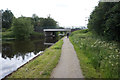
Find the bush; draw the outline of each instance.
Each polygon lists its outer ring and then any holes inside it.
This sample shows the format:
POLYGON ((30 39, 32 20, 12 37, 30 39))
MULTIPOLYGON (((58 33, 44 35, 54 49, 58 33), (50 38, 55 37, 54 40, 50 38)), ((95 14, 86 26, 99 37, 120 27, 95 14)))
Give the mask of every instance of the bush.
POLYGON ((31 23, 31 20, 26 18, 21 17, 19 18, 14 20, 13 27, 14 25, 13 30, 13 32, 17 40, 18 39, 27 39, 31 36, 30 35, 33 31, 33 27, 31 23))
POLYGON ((31 39, 42 38, 44 38, 44 33, 37 32, 33 32, 31 35, 31 39))
POLYGON ((2 28, 2 32, 5 32, 6 30, 6 28, 2 28))
POLYGON ((87 33, 88 31, 88 29, 84 29, 79 31, 81 32, 79 33, 87 33))

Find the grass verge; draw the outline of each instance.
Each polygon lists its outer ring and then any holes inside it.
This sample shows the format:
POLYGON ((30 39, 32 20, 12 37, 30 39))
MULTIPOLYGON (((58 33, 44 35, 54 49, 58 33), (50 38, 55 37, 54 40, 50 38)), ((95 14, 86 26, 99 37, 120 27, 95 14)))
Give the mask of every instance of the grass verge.
POLYGON ((13 31, 8 31, 4 32, 1 32, 2 36, 2 38, 14 38, 15 37, 13 33, 13 31))
POLYGON ((9 76, 6 78, 50 78, 51 73, 52 71, 56 66, 59 60, 61 53, 61 48, 63 43, 62 39, 60 40, 55 44, 49 48, 46 49, 43 53, 43 55, 39 56, 33 60, 31 61, 27 64, 22 67, 15 72, 13 73, 9 76))
MULTIPOLYGON (((2 35, 2 40, 6 40, 4 41, 8 40, 12 40, 16 39, 14 33, 13 35, 13 31, 6 31, 4 32, 0 32, 0 35, 2 35)), ((33 32, 30 36, 29 40, 30 39, 35 39, 40 38, 44 38, 44 34, 40 32, 33 32)))
POLYGON ((91 34, 91 33, 86 30, 78 30, 80 31, 76 31, 71 34, 70 39, 70 40, 74 46, 75 49, 78 57, 80 61, 81 69, 82 67, 83 75, 87 78, 119 78, 119 69, 120 63, 119 65, 120 54, 119 56, 120 50, 117 44, 118 43, 113 42, 109 42, 105 41, 102 40, 97 38, 91 34))

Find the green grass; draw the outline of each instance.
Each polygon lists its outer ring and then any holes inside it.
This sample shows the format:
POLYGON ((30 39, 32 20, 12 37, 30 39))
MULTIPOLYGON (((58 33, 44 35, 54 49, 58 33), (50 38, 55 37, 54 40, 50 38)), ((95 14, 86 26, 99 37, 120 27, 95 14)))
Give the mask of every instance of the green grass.
POLYGON ((70 40, 74 46, 75 49, 78 57, 80 61, 81 69, 82 67, 83 75, 87 78, 118 78, 119 76, 119 70, 118 72, 120 64, 118 64, 118 62, 120 58, 119 52, 120 50, 117 44, 118 43, 113 42, 109 42, 101 40, 102 39, 97 38, 91 34, 91 33, 86 30, 78 30, 80 31, 76 31, 71 34, 70 39, 70 40))
POLYGON ((61 48, 63 43, 62 39, 55 44, 49 48, 44 51, 43 54, 44 55, 39 56, 33 60, 31 61, 27 64, 22 67, 16 71, 17 72, 11 73, 13 74, 8 77, 9 78, 50 78, 51 73, 52 71, 56 66, 59 60, 61 53, 61 48))
POLYGON ((14 33, 13 35, 13 31, 8 31, 4 32, 1 32, 0 34, 2 35, 2 39, 3 41, 10 40, 14 40, 15 38, 14 33))
MULTIPOLYGON (((0 35, 2 35, 2 40, 11 40, 15 39, 15 34, 14 36, 13 31, 10 31, 8 30, 4 32, 0 32, 0 35)), ((30 38, 34 39, 39 38, 43 38, 44 36, 44 34, 39 32, 34 32, 32 33, 30 38)))
POLYGON ((14 36, 13 31, 5 31, 7 32, 2 32, 2 38, 13 38, 14 36))

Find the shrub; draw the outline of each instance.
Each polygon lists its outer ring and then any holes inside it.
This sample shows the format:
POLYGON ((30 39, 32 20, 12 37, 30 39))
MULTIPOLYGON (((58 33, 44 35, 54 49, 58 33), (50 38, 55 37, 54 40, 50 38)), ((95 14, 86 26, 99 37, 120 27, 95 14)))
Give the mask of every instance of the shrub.
POLYGON ((30 35, 33 31, 33 26, 31 24, 31 20, 26 18, 21 17, 19 18, 14 20, 13 27, 14 25, 13 30, 13 32, 17 40, 18 39, 27 39, 31 36, 30 35))

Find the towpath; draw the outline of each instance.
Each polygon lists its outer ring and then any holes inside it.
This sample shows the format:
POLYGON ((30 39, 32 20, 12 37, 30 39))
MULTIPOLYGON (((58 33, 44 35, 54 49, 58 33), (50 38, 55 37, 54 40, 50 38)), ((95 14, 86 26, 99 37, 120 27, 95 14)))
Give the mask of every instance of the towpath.
POLYGON ((60 60, 58 64, 55 69, 54 69, 52 73, 51 78, 84 78, 84 75, 83 77, 82 72, 80 66, 79 61, 77 57, 77 55, 75 51, 73 46, 69 40, 69 38, 65 37, 64 39, 63 37, 63 42, 64 42, 62 46, 62 50, 60 60))

